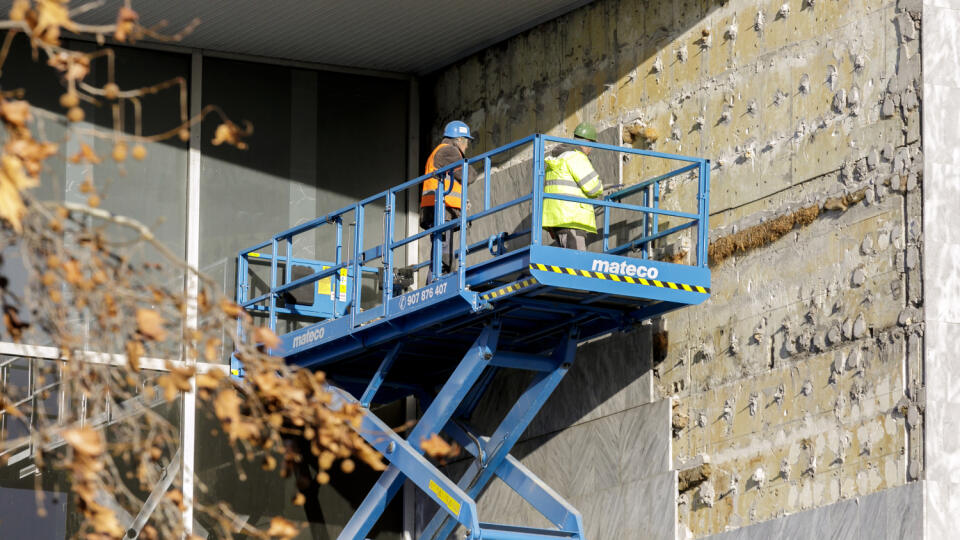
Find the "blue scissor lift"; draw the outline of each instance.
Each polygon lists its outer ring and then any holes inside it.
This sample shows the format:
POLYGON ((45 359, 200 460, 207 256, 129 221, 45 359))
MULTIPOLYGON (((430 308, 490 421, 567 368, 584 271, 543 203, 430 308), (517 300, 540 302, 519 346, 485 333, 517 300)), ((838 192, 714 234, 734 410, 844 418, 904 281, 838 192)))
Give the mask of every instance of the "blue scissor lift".
MULTIPOLYGON (((271 352, 296 365, 326 371, 336 405, 356 402, 368 410, 358 431, 390 463, 338 538, 342 540, 363 540, 406 479, 415 485, 440 508, 420 536, 421 540, 447 539, 459 523, 470 540, 584 538, 581 514, 508 453, 573 364, 578 344, 681 307, 702 303, 709 297, 710 273, 707 264, 707 227, 710 161, 537 134, 437 171, 431 175, 446 179, 455 168, 461 168, 464 201, 472 185, 482 182, 482 204, 452 220, 443 221, 443 190, 451 184, 438 181, 436 218, 433 228, 405 236, 397 231, 398 202, 430 176, 422 176, 343 209, 295 227, 239 253, 237 301, 281 335, 282 345, 271 352), (651 163, 669 163, 668 172, 592 200, 543 193, 546 147, 561 143, 593 147, 591 158, 610 152, 651 163), (592 205, 600 217, 596 250, 582 252, 543 244, 540 232, 545 197, 592 205), (538 510, 556 528, 540 529, 480 522, 475 501, 495 475, 538 510), (480 434, 466 423, 498 370, 506 367, 535 373, 530 383, 492 434, 480 434), (463 477, 451 480, 424 456, 420 443, 435 433, 447 434, 474 457, 463 477), (491 194, 497 195, 492 164, 530 151, 527 192, 503 204, 491 205, 491 194), (388 403, 410 395, 417 398, 423 415, 404 438, 369 411, 372 403, 388 403), (695 210, 684 212, 660 208, 661 184, 671 179, 696 187, 695 210), (472 244, 462 232, 484 219, 509 221, 501 216, 522 217, 528 228, 499 232, 472 244), (685 234, 693 238, 689 265, 655 260, 655 246, 685 234), (296 238, 328 238, 329 260, 321 261, 292 256, 296 238), (425 262, 397 268, 395 253, 422 239, 430 242, 432 256, 425 262), (444 275, 441 270, 441 233, 455 230, 457 269, 444 275), (429 265, 435 279, 413 290, 399 280, 429 265), (364 227, 372 218, 382 217, 382 236, 365 234, 364 227), (471 182, 471 170, 483 168, 471 182)), ((234 361, 232 373, 242 377, 242 366, 234 361)))

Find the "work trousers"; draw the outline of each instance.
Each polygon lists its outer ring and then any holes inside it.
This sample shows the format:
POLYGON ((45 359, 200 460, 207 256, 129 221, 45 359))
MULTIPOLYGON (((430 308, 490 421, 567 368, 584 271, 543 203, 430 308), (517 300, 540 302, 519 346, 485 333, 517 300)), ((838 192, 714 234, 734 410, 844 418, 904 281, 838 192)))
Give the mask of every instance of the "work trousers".
MULTIPOLYGON (((454 266, 454 230, 447 230, 442 233, 441 267, 443 275, 451 272, 454 266)), ((420 225, 422 229, 428 229, 434 227, 434 206, 429 206, 420 208, 420 225)), ((460 215, 460 210, 455 208, 445 207, 445 221, 449 221, 459 219, 460 215)), ((428 270, 427 283, 433 281, 432 270, 432 264, 430 272, 428 270)), ((433 252, 431 247, 431 263, 433 252)))
POLYGON ((559 247, 567 249, 573 249, 581 251, 586 251, 586 232, 580 229, 564 228, 545 228, 554 240, 553 245, 559 247))

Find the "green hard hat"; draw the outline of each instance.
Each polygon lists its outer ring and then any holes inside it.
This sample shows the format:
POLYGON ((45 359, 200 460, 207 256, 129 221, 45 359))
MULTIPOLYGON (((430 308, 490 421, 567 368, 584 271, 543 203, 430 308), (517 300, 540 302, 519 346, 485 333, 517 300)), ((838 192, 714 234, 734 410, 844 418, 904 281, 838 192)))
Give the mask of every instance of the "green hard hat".
POLYGON ((588 140, 593 142, 597 142, 598 138, 596 128, 591 124, 586 122, 582 122, 576 127, 574 131, 574 136, 588 140))

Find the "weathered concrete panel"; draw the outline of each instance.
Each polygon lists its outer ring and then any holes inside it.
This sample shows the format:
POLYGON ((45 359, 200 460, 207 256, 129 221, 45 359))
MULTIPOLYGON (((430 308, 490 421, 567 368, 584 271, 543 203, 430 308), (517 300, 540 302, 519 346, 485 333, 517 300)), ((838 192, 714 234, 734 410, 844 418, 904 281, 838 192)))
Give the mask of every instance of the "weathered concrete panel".
MULTIPOLYGON (((956 130, 924 121, 923 149, 920 143, 920 103, 936 103, 945 124, 960 125, 949 75, 921 99, 920 14, 906 3, 877 0, 818 2, 807 0, 654 1, 602 0, 491 48, 435 75, 435 132, 451 117, 478 120, 477 152, 536 131, 568 136, 579 121, 590 120, 607 136, 618 128, 651 128, 657 137, 632 141, 635 146, 711 158, 711 241, 751 228, 770 237, 713 265, 712 299, 702 305, 675 312, 652 324, 581 348, 574 368, 525 436, 523 445, 549 439, 524 457, 551 478, 550 483, 590 506, 610 499, 610 447, 584 439, 607 436, 618 448, 623 482, 638 481, 656 470, 624 468, 628 462, 643 462, 650 447, 631 447, 660 428, 673 433, 671 463, 680 470, 708 460, 711 469, 704 482, 649 496, 674 501, 680 527, 699 537, 760 523, 766 537, 778 537, 782 515, 830 505, 826 520, 850 518, 851 499, 888 490, 922 474, 923 425, 916 399, 923 382, 919 356, 924 343, 924 287, 933 268, 946 285, 960 291, 951 263, 960 253, 925 251, 930 145, 960 163, 956 130), (632 425, 631 408, 672 396, 674 428, 632 425), (775 219, 816 207, 813 223, 774 234, 775 219), (572 470, 568 462, 571 447, 592 462, 572 470)), ((695 183, 680 179, 663 187, 663 207, 678 209, 695 197, 695 183)), ((663 171, 663 163, 635 158, 623 162, 623 179, 628 185, 663 171)), ((527 180, 528 163, 518 159, 496 165, 514 191, 527 180)), ((623 513, 609 513, 599 538, 633 537, 623 513)), ((482 404, 473 421, 490 426, 504 411, 496 399, 482 404)), ((690 246, 690 236, 663 241, 656 256, 679 254, 690 246)), ((507 375, 498 383, 507 397, 520 390, 520 377, 507 375)), ((482 238, 505 226, 495 223, 475 229, 482 238)), ((953 322, 957 301, 936 311, 953 322)), ((956 245, 959 226, 937 232, 956 245)), ((506 216, 512 228, 523 226, 520 212, 506 216)), ((935 208, 956 215, 952 203, 940 202, 935 208)), ((936 62, 948 62, 955 43, 936 62)), ((837 537, 858 537, 854 527, 837 537)), ((958 181, 940 193, 957 193, 958 181)), ((937 35, 954 35, 944 26, 937 35)))

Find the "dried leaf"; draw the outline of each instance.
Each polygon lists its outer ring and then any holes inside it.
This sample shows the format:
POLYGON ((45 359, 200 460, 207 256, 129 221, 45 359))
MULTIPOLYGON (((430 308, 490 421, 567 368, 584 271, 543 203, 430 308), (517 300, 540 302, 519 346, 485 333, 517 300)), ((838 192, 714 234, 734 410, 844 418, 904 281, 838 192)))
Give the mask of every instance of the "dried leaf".
POLYGON ((212 390, 217 388, 224 376, 219 370, 213 370, 208 372, 197 375, 196 380, 197 387, 199 388, 212 390))
POLYGON ((0 395, 0 411, 20 419, 24 419, 25 415, 11 403, 6 400, 4 396, 0 395))
POLYGON ((30 117, 29 103, 22 100, 0 100, 0 118, 7 124, 16 127, 25 127, 30 117))
POLYGON ((257 327, 253 333, 253 338, 254 342, 264 344, 267 348, 272 349, 277 348, 281 343, 280 339, 271 329, 264 327, 257 327))
POLYGON ((22 161, 13 155, 5 154, 0 157, 0 217, 8 222, 19 233, 22 229, 21 221, 26 209, 21 194, 22 189, 35 186, 36 182, 26 175, 22 161))
POLYGON ((459 454, 459 447, 455 444, 452 445, 448 443, 441 437, 435 433, 428 438, 421 441, 420 446, 424 450, 425 454, 433 458, 445 458, 455 456, 459 454))
POLYGON ((178 507, 178 509, 182 511, 186 509, 186 508, 183 502, 183 493, 175 489, 167 492, 163 497, 170 501, 178 507))
POLYGON ((21 341, 23 330, 29 327, 29 323, 24 322, 20 319, 17 307, 12 305, 5 305, 3 309, 3 320, 6 328, 13 341, 18 343, 21 341))
POLYGON ((204 357, 206 361, 212 363, 216 362, 219 357, 220 346, 222 342, 220 339, 211 337, 204 343, 204 357))
POLYGON ((219 301, 220 308, 224 313, 227 317, 235 318, 240 317, 246 315, 246 313, 241 306, 225 298, 221 298, 220 303, 219 301))
POLYGON ((78 164, 85 161, 91 164, 97 164, 101 163, 101 159, 87 143, 81 143, 79 151, 68 159, 74 164, 78 164))
POLYGON ((267 536, 276 537, 286 540, 294 538, 299 532, 292 522, 278 516, 271 519, 270 526, 267 532, 267 536))
POLYGON ((26 20, 28 15, 31 10, 31 4, 29 0, 14 0, 14 1, 9 12, 9 19, 15 21, 22 21, 26 20))
POLYGON ((113 510, 105 507, 94 502, 92 496, 82 497, 86 503, 87 509, 86 513, 95 532, 100 534, 97 538, 107 537, 108 538, 120 538, 126 533, 120 525, 113 510))
POLYGON ((112 157, 115 161, 119 163, 125 161, 128 152, 128 148, 126 143, 122 141, 115 143, 112 152, 112 157))
POLYGON ((31 184, 23 187, 32 187, 39 184, 39 180, 38 176, 42 170, 42 162, 49 157, 55 155, 58 147, 56 144, 47 142, 41 143, 33 139, 28 132, 22 131, 15 134, 15 137, 8 142, 5 148, 7 152, 16 156, 21 160, 27 174, 31 179, 31 184))
POLYGON ((77 453, 87 457, 95 457, 101 455, 105 450, 105 446, 100 433, 94 429, 88 426, 68 429, 62 433, 63 438, 72 448, 77 453))
POLYGON ((73 31, 77 28, 74 22, 70 20, 67 1, 61 0, 36 0, 36 4, 37 22, 33 29, 33 33, 34 37, 42 41, 51 45, 59 45, 59 40, 61 27, 73 31))
POLYGON ((128 38, 131 38, 134 33, 139 16, 137 12, 127 7, 121 7, 118 11, 116 22, 116 28, 114 36, 118 42, 126 42, 128 38))
POLYGON ((79 286, 84 282, 84 276, 79 262, 75 259, 72 259, 63 264, 64 278, 70 285, 79 286))
POLYGON ((225 421, 235 421, 240 418, 240 412, 239 408, 241 401, 235 390, 229 388, 220 392, 214 402, 214 411, 218 419, 225 421))
POLYGON ((166 365, 169 372, 157 378, 157 384, 164 390, 164 398, 169 402, 173 401, 181 391, 185 392, 190 390, 191 386, 190 382, 195 372, 194 368, 190 366, 177 366, 168 361, 166 365))
POLYGON ((164 321, 160 314, 151 309, 139 308, 136 313, 136 319, 139 332, 150 340, 163 341, 167 338, 167 332, 163 325, 164 321))
POLYGON ((247 144, 240 139, 247 133, 242 132, 237 125, 230 122, 219 124, 216 129, 212 144, 218 146, 225 143, 233 146, 241 150, 247 149, 247 144))
POLYGON ((144 347, 141 341, 137 340, 129 340, 126 344, 126 350, 128 365, 133 371, 139 373, 140 371, 140 367, 139 360, 145 353, 144 347))
MULTIPOLYGON (((76 81, 82 80, 89 74, 90 64, 89 57, 81 53, 69 51, 62 51, 48 58, 48 65, 64 73, 65 78, 69 80, 76 81)), ((77 106, 71 108, 80 110, 77 106)))

